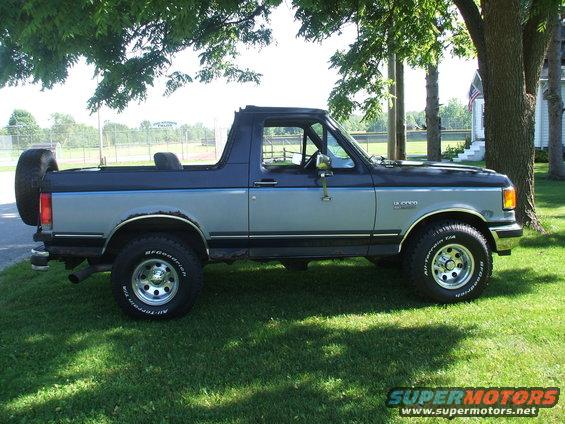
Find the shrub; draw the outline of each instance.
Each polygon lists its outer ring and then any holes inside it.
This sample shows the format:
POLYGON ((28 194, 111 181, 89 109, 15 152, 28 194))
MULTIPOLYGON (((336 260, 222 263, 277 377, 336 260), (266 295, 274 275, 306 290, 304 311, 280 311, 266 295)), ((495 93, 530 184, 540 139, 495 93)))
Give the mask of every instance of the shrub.
POLYGON ((547 149, 535 149, 534 161, 537 163, 548 163, 548 153, 547 149))
POLYGON ((461 153, 465 152, 465 147, 466 143, 464 144, 454 146, 448 145, 442 154, 442 158, 451 161, 461 153))
POLYGON ((471 135, 470 134, 466 134, 465 136, 464 147, 466 149, 470 148, 470 147, 472 143, 471 135))

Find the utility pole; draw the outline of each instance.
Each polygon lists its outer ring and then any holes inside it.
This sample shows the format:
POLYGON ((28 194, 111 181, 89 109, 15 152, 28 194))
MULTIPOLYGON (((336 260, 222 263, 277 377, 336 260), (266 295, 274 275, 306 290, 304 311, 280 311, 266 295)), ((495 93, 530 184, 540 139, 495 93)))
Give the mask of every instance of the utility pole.
MULTIPOLYGON (((101 105, 100 105, 97 110, 98 131, 99 137, 99 166, 103 166, 105 165, 105 161, 103 153, 103 132, 101 124, 101 115, 100 113, 101 105)), ((97 75, 96 80, 98 86, 99 83, 99 79, 97 75)))
POLYGON ((404 65, 403 60, 396 59, 395 79, 396 95, 396 146, 395 153, 396 151, 395 159, 400 160, 406 160, 406 130, 405 117, 404 72, 404 65))
POLYGON ((390 99, 388 105, 388 133, 387 156, 388 159, 392 160, 396 159, 396 135, 397 137, 396 128, 396 59, 395 54, 391 54, 388 59, 388 78, 391 82, 389 86, 389 95, 390 99))
POLYGON ((100 110, 100 106, 97 111, 98 128, 99 138, 99 166, 104 166, 103 145, 103 133, 101 123, 100 110))
POLYGON ((438 64, 430 64, 426 70, 426 100, 425 117, 426 125, 427 147, 427 159, 430 161, 441 161, 441 127, 439 115, 439 107, 438 68, 438 64))

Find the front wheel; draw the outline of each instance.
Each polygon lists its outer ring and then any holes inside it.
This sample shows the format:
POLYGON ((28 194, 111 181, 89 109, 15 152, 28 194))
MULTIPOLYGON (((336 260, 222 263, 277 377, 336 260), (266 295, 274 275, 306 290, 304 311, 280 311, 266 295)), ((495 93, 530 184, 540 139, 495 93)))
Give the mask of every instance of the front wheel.
POLYGON ((446 221, 433 224, 427 229, 415 235, 408 243, 404 257, 403 266, 407 280, 418 294, 436 301, 447 303, 472 299, 478 297, 486 287, 492 270, 492 257, 491 250, 484 236, 475 228, 465 223, 454 221, 446 221))
POLYGON ((182 316, 190 310, 202 288, 203 279, 201 262, 195 253, 178 239, 168 234, 156 234, 135 239, 125 246, 115 259, 111 277, 114 296, 118 304, 128 315, 139 318, 161 318, 182 316))

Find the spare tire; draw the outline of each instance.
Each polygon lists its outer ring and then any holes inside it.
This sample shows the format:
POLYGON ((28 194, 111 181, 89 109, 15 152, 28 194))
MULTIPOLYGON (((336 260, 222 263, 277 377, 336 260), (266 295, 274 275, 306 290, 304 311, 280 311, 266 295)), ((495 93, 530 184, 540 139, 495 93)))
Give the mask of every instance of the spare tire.
POLYGON ((42 149, 30 149, 23 152, 20 157, 17 164, 15 178, 15 194, 18 212, 22 220, 25 224, 34 226, 38 224, 39 218, 39 195, 41 183, 46 173, 50 171, 58 171, 58 166, 54 155, 50 150, 42 149))

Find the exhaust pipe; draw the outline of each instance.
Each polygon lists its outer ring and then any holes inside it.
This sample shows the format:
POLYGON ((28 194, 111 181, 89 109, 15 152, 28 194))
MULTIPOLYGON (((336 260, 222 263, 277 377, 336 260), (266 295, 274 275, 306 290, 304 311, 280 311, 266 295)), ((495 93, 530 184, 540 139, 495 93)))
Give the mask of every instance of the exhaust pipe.
POLYGON ((95 265, 91 265, 87 267, 77 271, 69 274, 68 278, 70 282, 76 284, 82 281, 90 276, 94 273, 110 271, 112 267, 112 264, 99 264, 95 265))

